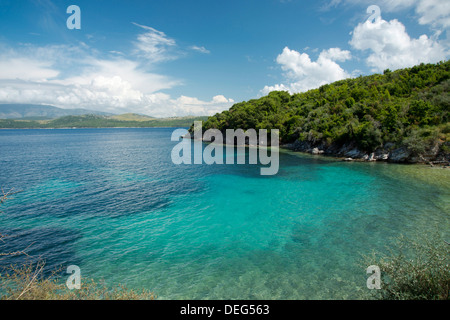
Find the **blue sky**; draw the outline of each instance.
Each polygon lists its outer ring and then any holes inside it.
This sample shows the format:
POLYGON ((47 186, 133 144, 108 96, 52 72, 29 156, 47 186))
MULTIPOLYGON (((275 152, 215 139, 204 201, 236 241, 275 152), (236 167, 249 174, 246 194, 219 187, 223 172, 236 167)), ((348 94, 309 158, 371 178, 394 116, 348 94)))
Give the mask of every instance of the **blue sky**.
POLYGON ((87 108, 116 113, 133 112, 157 116, 210 115, 229 108, 233 103, 262 96, 273 90, 286 90, 292 93, 305 91, 340 79, 411 66, 421 62, 435 62, 448 59, 449 53, 450 1, 434 0, 331 0, 313 1, 291 0, 204 0, 198 1, 150 0, 69 0, 0 0, 0 103, 26 103, 49 104, 64 108, 87 108), (81 11, 81 30, 69 30, 65 22, 71 15, 65 12, 69 5, 78 5, 81 11), (381 10, 377 18, 369 19, 367 9, 372 4, 381 10))

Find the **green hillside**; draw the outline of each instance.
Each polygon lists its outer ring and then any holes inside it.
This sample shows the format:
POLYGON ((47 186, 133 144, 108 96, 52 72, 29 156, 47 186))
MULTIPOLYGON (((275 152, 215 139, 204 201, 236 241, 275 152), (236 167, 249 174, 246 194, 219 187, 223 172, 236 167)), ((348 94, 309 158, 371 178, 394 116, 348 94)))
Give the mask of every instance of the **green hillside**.
POLYGON ((277 91, 261 98, 235 104, 228 110, 210 117, 203 125, 203 129, 215 128, 225 132, 226 128, 259 129, 279 129, 281 142, 301 151, 308 151, 316 147, 326 154, 345 155, 346 150, 357 149, 353 152, 356 156, 381 151, 403 151, 405 159, 399 161, 415 162, 414 157, 433 159, 443 155, 448 161, 450 130, 449 118, 450 100, 450 61, 433 64, 422 64, 411 68, 394 71, 385 70, 383 74, 378 74, 340 81, 303 93, 292 94, 277 91))
POLYGON ((127 113, 119 115, 111 116, 108 118, 112 119, 124 121, 148 121, 155 120, 156 118, 144 115, 132 113, 127 113))
POLYGON ((191 116, 187 117, 167 118, 155 118, 132 114, 128 114, 116 116, 110 116, 90 115, 72 116, 65 116, 50 120, 22 120, 0 119, 0 128, 13 128, 17 129, 22 128, 102 128, 125 127, 188 127, 196 120, 206 120, 208 117, 195 117, 191 116))

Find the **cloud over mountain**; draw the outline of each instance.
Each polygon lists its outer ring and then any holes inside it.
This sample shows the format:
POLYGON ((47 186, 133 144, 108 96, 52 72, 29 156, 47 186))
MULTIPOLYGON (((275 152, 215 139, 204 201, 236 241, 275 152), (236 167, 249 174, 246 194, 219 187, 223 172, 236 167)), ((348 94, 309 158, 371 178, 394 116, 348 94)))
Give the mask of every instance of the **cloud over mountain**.
MULTIPOLYGON (((174 78, 150 70, 157 64, 180 58, 171 49, 177 45, 175 41, 156 29, 133 23, 144 31, 137 35, 130 53, 117 55, 110 57, 82 43, 75 45, 59 45, 33 46, 29 44, 13 48, 2 45, 2 53, 0 57, 0 103, 17 103, 48 104, 63 108, 90 108, 111 113, 132 112, 142 113, 158 117, 194 115, 210 115, 230 107, 233 100, 217 95, 210 101, 203 101, 194 97, 181 96, 177 98, 161 92, 183 84, 183 80, 174 78)), ((206 53, 206 48, 197 47, 193 50, 206 53)))

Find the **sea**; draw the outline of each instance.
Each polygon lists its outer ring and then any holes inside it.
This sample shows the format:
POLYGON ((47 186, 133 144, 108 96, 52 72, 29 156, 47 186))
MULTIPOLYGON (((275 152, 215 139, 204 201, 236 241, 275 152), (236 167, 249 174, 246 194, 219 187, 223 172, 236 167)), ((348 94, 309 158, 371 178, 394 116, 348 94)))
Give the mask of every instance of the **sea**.
POLYGON ((275 175, 260 175, 260 164, 173 164, 171 151, 179 142, 170 140, 174 128, 101 128, 96 129, 56 129, 0 130, 0 188, 18 191, 0 206, 0 234, 9 236, 0 240, 0 252, 26 251, 27 255, 3 257, 0 261, 0 268, 31 261, 45 261, 45 271, 60 270, 65 278, 65 268, 73 264, 80 268, 82 278, 105 282, 109 286, 123 285, 131 289, 149 289, 160 299, 266 299, 273 300, 342 299, 364 299, 368 293, 365 257, 373 252, 388 253, 399 235, 412 238, 419 235, 438 234, 450 240, 450 168, 367 162, 346 162, 331 157, 317 156, 281 150, 279 154, 279 172, 275 175))

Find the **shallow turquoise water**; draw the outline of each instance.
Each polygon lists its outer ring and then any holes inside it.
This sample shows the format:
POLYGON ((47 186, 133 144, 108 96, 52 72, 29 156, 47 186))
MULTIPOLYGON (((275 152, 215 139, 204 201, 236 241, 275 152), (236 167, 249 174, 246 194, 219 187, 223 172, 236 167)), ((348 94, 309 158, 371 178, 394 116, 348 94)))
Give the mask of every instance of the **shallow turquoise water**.
MULTIPOLYGON (((105 280, 109 284, 121 283, 131 288, 149 288, 162 299, 356 299, 367 291, 365 269, 359 263, 361 256, 375 250, 385 250, 391 239, 400 233, 411 236, 435 231, 437 224, 441 234, 450 235, 449 211, 449 171, 445 169, 372 163, 348 163, 320 157, 283 152, 280 156, 280 172, 275 176, 259 176, 259 166, 241 165, 172 165, 170 158, 171 149, 177 143, 169 141, 172 129, 81 129, 77 130, 0 130, 0 185, 24 190, 6 203, 0 221, 0 233, 16 235, 0 246, 1 250, 19 249, 32 243, 28 251, 32 256, 46 259, 48 268, 73 264, 80 266, 83 277, 105 280)), ((1 263, 19 262, 19 258, 1 263)))

